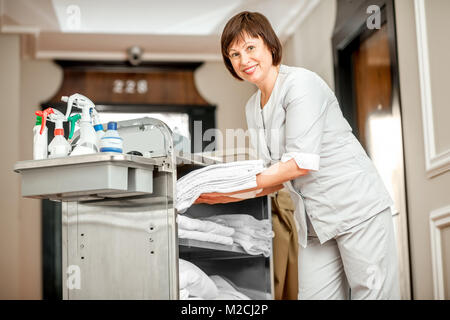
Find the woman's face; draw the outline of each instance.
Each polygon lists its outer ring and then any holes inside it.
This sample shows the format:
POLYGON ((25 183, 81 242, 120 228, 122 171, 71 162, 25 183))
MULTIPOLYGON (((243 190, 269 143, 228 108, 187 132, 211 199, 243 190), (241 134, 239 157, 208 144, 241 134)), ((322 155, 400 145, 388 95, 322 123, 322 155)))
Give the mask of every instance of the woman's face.
POLYGON ((228 52, 229 54, 229 58, 236 74, 244 80, 248 81, 257 85, 258 86, 263 83, 273 65, 272 55, 269 49, 260 37, 256 38, 251 37, 244 33, 244 36, 231 44, 228 52))

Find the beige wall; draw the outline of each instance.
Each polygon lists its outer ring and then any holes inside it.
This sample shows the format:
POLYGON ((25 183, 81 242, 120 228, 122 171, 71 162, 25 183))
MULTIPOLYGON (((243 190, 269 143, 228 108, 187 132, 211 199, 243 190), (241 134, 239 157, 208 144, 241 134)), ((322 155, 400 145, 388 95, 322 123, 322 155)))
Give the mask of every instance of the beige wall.
MULTIPOLYGON (((432 250, 430 236, 430 224, 429 217, 431 212, 449 205, 450 175, 449 171, 429 179, 425 169, 425 154, 424 131, 422 110, 418 53, 414 3, 413 0, 395 1, 396 7, 397 37, 403 124, 405 157, 406 182, 407 186, 410 242, 413 295, 414 299, 433 299, 433 285, 432 250)), ((440 91, 438 83, 448 83, 448 75, 444 72, 433 72, 432 68, 431 79, 432 93, 434 100, 432 107, 435 119, 448 116, 448 89, 440 91)), ((448 1, 440 1, 440 4, 427 14, 427 20, 440 19, 439 11, 444 10, 444 6, 448 7, 448 1)), ((444 70, 450 66, 450 51, 444 46, 448 53, 435 62, 444 70)), ((440 147, 448 146, 450 142, 450 134, 444 137, 440 132, 436 135, 441 139, 440 147)), ((439 22, 444 24, 447 31, 450 27, 450 21, 446 18, 439 22)), ((430 37, 429 40, 440 43, 444 39, 430 37)), ((431 60, 439 58, 430 51, 431 60)), ((441 123, 435 123, 439 130, 446 129, 441 127, 441 123)), ((445 277, 449 280, 450 274, 446 273, 445 277)))
POLYGON ((286 42, 284 46, 283 63, 287 65, 302 67, 315 72, 325 80, 333 90, 334 86, 333 57, 332 56, 332 43, 331 41, 335 22, 336 12, 336 1, 332 0, 321 0, 319 3, 300 25, 286 42))
POLYGON ((19 190, 20 188, 18 176, 12 172, 13 164, 19 159, 20 155, 19 118, 20 114, 19 96, 20 92, 20 75, 19 38, 15 36, 0 35, 0 86, 1 108, 3 115, 2 123, 0 127, 0 132, 3 142, 3 150, 1 159, 0 186, 1 211, 0 236, 0 250, 1 254, 0 263, 0 299, 16 299, 20 297, 20 292, 18 284, 20 276, 19 265, 20 254, 19 250, 20 246, 19 240, 20 236, 19 205, 19 190))
POLYGON ((450 73, 450 63, 446 62, 449 58, 450 54, 450 40, 449 31, 450 25, 448 17, 450 13, 450 1, 446 0, 435 0, 431 1, 425 1, 426 18, 429 53, 430 55, 430 71, 432 88, 433 108, 436 111, 433 116, 436 150, 439 153, 450 149, 450 127, 448 124, 450 117, 450 109, 448 99, 449 82, 447 77, 450 73))
POLYGON ((20 195, 20 184, 19 175, 12 171, 15 161, 32 159, 32 143, 33 139, 32 130, 35 120, 34 111, 38 109, 41 102, 45 101, 55 93, 62 79, 62 72, 56 65, 48 61, 37 61, 21 60, 20 53, 20 37, 13 35, 0 35, 0 71, 1 69, 0 82, 1 110, 9 112, 0 130, 3 137, 5 151, 0 161, 1 169, 1 190, 0 194, 1 202, 0 233, 1 234, 0 249, 2 253, 0 260, 0 299, 40 299, 42 295, 41 222, 40 202, 36 200, 22 199, 20 195))
POLYGON ((246 103, 252 94, 257 90, 256 86, 244 81, 240 81, 232 77, 222 62, 206 62, 195 72, 195 81, 197 88, 202 96, 210 103, 217 106, 216 115, 216 122, 217 128, 224 134, 223 145, 218 145, 217 150, 230 148, 225 143, 226 139, 225 137, 226 129, 242 129, 247 130, 247 125, 245 115, 245 107, 246 103))

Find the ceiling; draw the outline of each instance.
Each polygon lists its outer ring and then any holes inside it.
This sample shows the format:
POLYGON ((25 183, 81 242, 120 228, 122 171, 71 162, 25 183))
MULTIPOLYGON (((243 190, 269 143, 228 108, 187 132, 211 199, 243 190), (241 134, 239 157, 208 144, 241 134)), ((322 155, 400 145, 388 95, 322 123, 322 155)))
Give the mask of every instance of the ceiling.
POLYGON ((143 60, 188 61, 199 61, 220 60, 220 34, 228 19, 238 12, 245 10, 261 12, 268 18, 282 42, 286 41, 320 0, 159 0, 42 0, 0 0, 0 33, 21 34, 24 54, 37 59, 86 59, 119 60, 126 59, 126 50, 133 45, 143 48, 143 60))

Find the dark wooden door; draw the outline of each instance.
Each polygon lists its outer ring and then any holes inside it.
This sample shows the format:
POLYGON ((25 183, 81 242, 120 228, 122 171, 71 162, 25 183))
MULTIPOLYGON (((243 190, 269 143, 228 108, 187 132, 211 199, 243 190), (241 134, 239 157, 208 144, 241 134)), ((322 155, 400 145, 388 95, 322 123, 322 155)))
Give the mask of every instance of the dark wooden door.
POLYGON ((392 98, 391 63, 390 59, 387 27, 385 24, 381 29, 376 31, 362 42, 355 50, 352 55, 354 75, 354 89, 356 104, 356 124, 358 128, 360 142, 368 151, 369 147, 370 132, 366 129, 371 118, 371 115, 386 114, 391 113, 392 109, 391 102, 392 98))

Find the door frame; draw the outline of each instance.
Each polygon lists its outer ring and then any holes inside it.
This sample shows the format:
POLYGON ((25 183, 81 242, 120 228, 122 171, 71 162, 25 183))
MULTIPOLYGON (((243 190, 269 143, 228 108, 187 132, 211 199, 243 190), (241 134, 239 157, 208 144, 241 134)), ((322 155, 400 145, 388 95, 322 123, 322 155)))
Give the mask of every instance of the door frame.
MULTIPOLYGON (((356 137, 359 137, 356 113, 356 94, 353 73, 352 53, 366 39, 379 29, 369 29, 366 23, 369 16, 366 9, 372 5, 376 5, 380 8, 381 18, 381 25, 386 24, 387 28, 390 55, 392 92, 391 101, 392 110, 398 113, 402 119, 397 47, 396 23, 395 18, 395 5, 393 0, 337 0, 337 10, 336 21, 332 38, 334 67, 335 92, 344 116, 351 126, 356 137)), ((407 275, 400 275, 401 286, 405 288, 404 298, 409 299, 413 296, 412 277, 410 258, 410 244, 408 220, 408 208, 406 182, 405 170, 403 170, 405 201, 404 205, 405 211, 400 217, 400 227, 405 234, 402 238, 402 250, 401 257, 407 265, 407 275)), ((404 156, 403 129, 402 125, 402 152, 404 156)), ((403 156, 403 169, 405 160, 403 156)))

